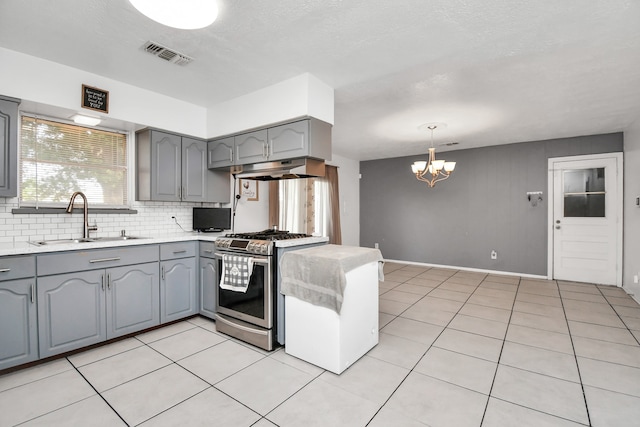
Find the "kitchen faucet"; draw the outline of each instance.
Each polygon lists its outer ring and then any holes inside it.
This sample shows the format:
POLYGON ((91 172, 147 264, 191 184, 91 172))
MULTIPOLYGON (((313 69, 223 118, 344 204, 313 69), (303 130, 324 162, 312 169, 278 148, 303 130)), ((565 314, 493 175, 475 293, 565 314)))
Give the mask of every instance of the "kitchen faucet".
POLYGON ((97 231, 98 229, 97 225, 89 226, 88 219, 88 202, 85 194, 79 191, 75 191, 71 196, 69 204, 66 209, 66 213, 72 213, 74 207, 74 203, 75 199, 78 195, 81 196, 84 202, 83 211, 84 219, 83 234, 82 238, 89 238, 89 231, 97 231))

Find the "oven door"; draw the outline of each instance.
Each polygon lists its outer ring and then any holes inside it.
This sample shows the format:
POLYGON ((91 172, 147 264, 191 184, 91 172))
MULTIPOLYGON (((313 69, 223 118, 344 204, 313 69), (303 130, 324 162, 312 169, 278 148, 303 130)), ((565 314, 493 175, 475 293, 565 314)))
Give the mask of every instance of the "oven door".
MULTIPOLYGON (((218 285, 217 290, 217 297, 216 306, 217 312, 242 321, 268 329, 273 327, 272 257, 253 256, 253 269, 248 287, 245 293, 223 289, 218 285)), ((220 283, 223 270, 223 253, 215 253, 218 270, 218 283, 220 283)))

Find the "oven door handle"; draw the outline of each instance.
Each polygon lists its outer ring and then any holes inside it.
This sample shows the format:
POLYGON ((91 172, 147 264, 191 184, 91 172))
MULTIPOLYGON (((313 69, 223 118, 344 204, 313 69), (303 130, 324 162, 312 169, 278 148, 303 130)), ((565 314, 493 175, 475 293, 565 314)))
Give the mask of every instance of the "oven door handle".
MULTIPOLYGON (((243 256, 248 256, 252 258, 254 263, 254 264, 258 264, 269 265, 271 261, 269 257, 261 257, 251 256, 251 254, 246 254, 248 255, 240 255, 243 256)), ((216 252, 214 255, 214 257, 222 260, 224 254, 216 252)))
POLYGON ((267 330, 252 328, 235 323, 233 323, 225 319, 221 316, 216 316, 216 321, 220 321, 228 325, 233 327, 253 334, 268 335, 268 331, 267 330))

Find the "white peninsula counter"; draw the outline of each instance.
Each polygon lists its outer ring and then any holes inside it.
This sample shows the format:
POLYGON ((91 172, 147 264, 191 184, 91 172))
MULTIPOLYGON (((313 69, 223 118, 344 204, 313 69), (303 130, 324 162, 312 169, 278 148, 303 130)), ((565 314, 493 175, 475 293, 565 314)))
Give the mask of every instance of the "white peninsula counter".
POLYGON ((282 284, 281 291, 285 296, 285 352, 337 374, 341 373, 378 343, 378 281, 382 279, 382 255, 378 249, 336 245, 330 244, 286 253, 280 261, 282 284))

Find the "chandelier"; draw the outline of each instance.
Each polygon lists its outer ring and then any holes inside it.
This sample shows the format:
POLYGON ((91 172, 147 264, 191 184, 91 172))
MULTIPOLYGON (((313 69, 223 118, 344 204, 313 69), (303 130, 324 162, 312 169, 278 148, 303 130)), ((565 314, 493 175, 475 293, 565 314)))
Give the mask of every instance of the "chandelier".
POLYGON ((420 126, 421 129, 426 128, 431 131, 431 146, 429 149, 429 157, 428 161, 416 161, 411 166, 412 171, 418 180, 425 182, 431 188, 435 186, 436 182, 448 179, 455 168, 456 163, 443 160, 436 160, 435 155, 435 149, 433 145, 433 131, 438 127, 434 123, 420 126))

